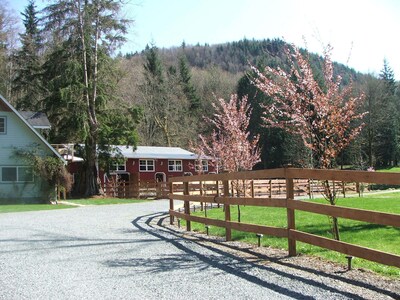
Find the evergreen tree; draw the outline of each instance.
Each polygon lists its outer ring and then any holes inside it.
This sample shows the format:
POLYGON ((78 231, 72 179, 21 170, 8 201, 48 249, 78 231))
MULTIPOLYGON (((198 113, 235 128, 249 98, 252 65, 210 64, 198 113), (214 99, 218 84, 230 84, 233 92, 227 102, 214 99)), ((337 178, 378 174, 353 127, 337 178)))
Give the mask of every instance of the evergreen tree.
MULTIPOLYGON (((59 91, 59 99, 72 102, 76 101, 78 108, 76 119, 83 121, 79 131, 84 140, 85 148, 85 195, 89 196, 101 193, 101 187, 99 186, 98 171, 96 163, 98 157, 97 152, 98 136, 101 125, 99 121, 98 114, 105 103, 107 98, 107 88, 102 88, 101 77, 105 75, 100 71, 102 66, 116 46, 125 40, 123 36, 126 31, 127 20, 120 18, 121 5, 120 1, 98 0, 76 0, 72 1, 58 0, 45 7, 47 12, 45 29, 52 34, 55 45, 62 45, 55 49, 68 58, 64 62, 70 71, 69 78, 72 84, 59 91)), ((103 82, 106 87, 108 82, 103 82)), ((52 54, 50 57, 57 58, 52 54)))
POLYGON ((149 81, 153 80, 161 85, 164 81, 163 66, 159 55, 158 48, 154 45, 150 45, 152 46, 146 45, 145 54, 145 62, 144 66, 146 79, 149 81))
MULTIPOLYGON (((258 143, 261 161, 255 168, 278 168, 290 164, 301 167, 308 166, 309 162, 309 157, 307 149, 303 145, 300 139, 294 135, 287 132, 280 128, 266 128, 262 126, 263 122, 262 118, 264 110, 263 106, 272 103, 273 99, 258 90, 254 85, 251 80, 256 75, 252 72, 249 72, 240 79, 238 83, 237 92, 239 98, 248 97, 249 105, 252 111, 249 122, 249 131, 252 136, 260 136, 258 143), (292 145, 289 147, 286 145, 292 145)), ((259 65, 260 70, 266 61, 261 61, 259 65)))
POLYGON ((383 167, 388 167, 398 163, 399 155, 398 147, 399 141, 399 122, 398 118, 400 117, 395 95, 396 86, 394 78, 394 74, 387 61, 384 59, 384 65, 379 77, 383 83, 383 91, 380 103, 380 113, 377 122, 379 125, 377 131, 377 137, 378 141, 377 146, 377 158, 378 156, 377 165, 383 167))
POLYGON ((379 134, 380 130, 381 120, 388 117, 382 115, 383 112, 380 103, 382 98, 383 88, 382 81, 374 76, 368 76, 364 84, 363 89, 365 95, 364 110, 369 112, 364 119, 365 127, 361 134, 361 138, 363 141, 362 153, 357 156, 353 161, 362 169, 369 167, 375 167, 380 156, 377 153, 380 143, 380 139, 379 134))
MULTIPOLYGON (((145 63, 143 64, 145 81, 141 86, 142 100, 139 104, 143 107, 144 111, 143 118, 140 128, 140 131, 142 138, 147 145, 159 145, 163 144, 160 131, 160 128, 158 124, 162 120, 167 120, 167 117, 163 115, 165 110, 164 106, 163 95, 165 95, 164 82, 165 84, 164 71, 163 66, 156 46, 152 45, 151 47, 147 45, 145 51, 145 63)), ((168 133, 165 138, 167 144, 170 143, 168 133)))
POLYGON ((180 74, 177 74, 175 66, 169 66, 165 72, 165 67, 159 56, 159 52, 156 46, 152 45, 151 47, 146 47, 144 69, 144 74, 145 82, 140 86, 141 94, 140 104, 143 108, 143 117, 140 129, 143 142, 148 145, 169 146, 187 146, 190 138, 193 136, 195 130, 192 125, 192 117, 186 112, 190 111, 190 104, 182 88, 180 74), (181 128, 185 128, 184 132, 181 128))
POLYGON ((186 56, 182 54, 179 58, 179 69, 180 81, 182 86, 183 92, 187 98, 190 104, 189 109, 189 113, 194 114, 199 110, 201 106, 201 102, 200 98, 197 94, 196 90, 192 83, 190 71, 188 64, 188 62, 186 56))
POLYGON ((22 46, 15 56, 16 68, 16 76, 13 81, 13 85, 17 96, 16 105, 17 109, 30 110, 38 110, 42 109, 40 102, 43 91, 40 77, 41 69, 41 60, 40 53, 42 49, 42 40, 38 25, 39 21, 34 0, 30 0, 28 5, 22 15, 24 17, 23 22, 25 29, 25 33, 19 35, 22 46))
POLYGON ((395 77, 394 73, 387 60, 385 58, 384 61, 383 69, 381 70, 380 77, 383 81, 385 86, 385 92, 389 95, 391 96, 395 94, 396 86, 395 77))

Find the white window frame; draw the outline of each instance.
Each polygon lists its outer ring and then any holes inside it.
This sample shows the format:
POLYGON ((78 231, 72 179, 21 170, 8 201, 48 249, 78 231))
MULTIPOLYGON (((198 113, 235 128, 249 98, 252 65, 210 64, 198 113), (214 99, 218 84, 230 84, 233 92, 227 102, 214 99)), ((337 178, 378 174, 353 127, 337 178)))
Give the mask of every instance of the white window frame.
POLYGON ((34 182, 34 178, 33 169, 31 166, 1 166, 0 169, 0 182, 3 183, 9 183, 13 182, 22 183, 30 183, 34 182), (16 172, 16 180, 3 180, 3 169, 5 168, 15 168, 16 172), (31 169, 31 175, 32 173, 31 180, 20 180, 20 169, 22 169, 23 168, 27 168, 31 169))
POLYGON ((124 163, 113 163, 110 169, 111 172, 115 172, 122 171, 120 172, 126 171, 126 161, 122 162, 124 163), (119 168, 122 167, 124 168, 119 168))
POLYGON ((139 162, 139 172, 155 172, 155 161, 151 159, 140 159, 139 162), (143 167, 144 167, 144 170, 140 169, 143 167), (141 163, 144 162, 144 164, 141 163))
POLYGON ((183 165, 182 160, 168 160, 168 171, 171 172, 182 172, 183 170, 183 165))
POLYGON ((0 116, 0 120, 2 120, 3 124, 3 130, 0 130, 0 135, 4 135, 7 134, 7 117, 3 116, 0 116))
POLYGON ((203 173, 204 172, 208 172, 209 168, 208 160, 201 160, 201 166, 199 162, 200 161, 196 161, 196 171, 199 172, 200 170, 200 166, 203 173))
POLYGON ((201 161, 202 167, 203 172, 208 172, 209 168, 208 160, 203 160, 201 161))

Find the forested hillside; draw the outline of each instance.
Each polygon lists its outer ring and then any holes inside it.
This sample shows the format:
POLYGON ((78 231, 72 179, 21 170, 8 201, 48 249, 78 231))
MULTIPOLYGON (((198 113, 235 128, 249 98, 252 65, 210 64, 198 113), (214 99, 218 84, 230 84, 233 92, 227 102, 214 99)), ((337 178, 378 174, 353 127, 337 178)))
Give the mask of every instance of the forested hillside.
MULTIPOLYGON (((179 47, 167 49, 159 49, 155 46, 151 46, 141 53, 130 54, 119 58, 126 65, 130 64, 127 74, 134 64, 136 72, 140 72, 141 67, 148 61, 150 52, 156 54, 159 63, 164 70, 166 75, 172 77, 180 74, 180 67, 189 68, 193 93, 197 95, 200 100, 200 104, 195 113, 184 114, 179 120, 192 117, 186 131, 178 135, 182 140, 184 147, 187 141, 193 140, 193 134, 210 131, 201 117, 212 115, 211 103, 220 97, 228 99, 230 93, 237 93, 240 97, 248 95, 252 110, 252 114, 249 129, 253 135, 261 135, 260 144, 262 152, 262 162, 257 167, 261 168, 270 167, 277 167, 288 164, 299 166, 310 166, 310 154, 305 148, 298 136, 287 133, 281 129, 264 127, 261 118, 263 112, 259 103, 267 103, 271 100, 257 90, 251 82, 250 64, 263 68, 268 65, 274 68, 279 67, 288 70, 288 65, 284 49, 291 46, 279 39, 258 41, 245 39, 240 41, 216 45, 187 45, 183 44, 179 47), (188 138, 183 137, 187 132, 188 138)), ((399 95, 393 73, 387 62, 383 62, 382 71, 378 78, 368 74, 362 74, 341 64, 334 63, 334 74, 342 76, 342 86, 352 83, 358 92, 365 94, 363 110, 370 112, 364 120, 365 126, 360 136, 339 156, 338 165, 351 165, 355 168, 365 168, 369 166, 389 166, 397 163, 399 154, 398 147, 399 125, 395 116, 399 116, 399 95)), ((323 87, 324 81, 322 71, 322 57, 302 50, 309 59, 317 79, 323 87)), ((132 91, 131 95, 139 95, 140 93, 132 91)), ((168 90, 172 93, 172 86, 168 90)), ((149 129, 147 125, 143 128, 149 129)))
MULTIPOLYGON (((182 45, 168 49, 158 49, 156 45, 149 45, 143 52, 115 55, 116 44, 124 42, 123 33, 126 20, 113 20, 110 28, 105 30, 100 42, 89 28, 86 33, 90 38, 83 41, 81 31, 86 29, 79 25, 79 12, 62 14, 56 10, 62 8, 50 3, 43 12, 37 12, 33 1, 23 13, 24 32, 17 36, 14 26, 16 18, 0 1, 0 68, 2 76, 0 80, 0 93, 13 103, 18 109, 44 111, 53 125, 48 139, 54 143, 101 144, 107 159, 108 145, 119 144, 173 146, 189 148, 192 143, 196 143, 198 134, 209 134, 213 128, 203 120, 205 116, 213 116, 212 104, 219 98, 229 99, 231 93, 236 93, 241 97, 248 94, 252 112, 249 128, 252 135, 260 135, 262 161, 257 168, 276 167, 288 164, 299 166, 311 166, 310 154, 301 143, 298 136, 286 133, 281 129, 265 127, 261 118, 263 113, 260 103, 269 104, 272 100, 259 92, 251 82, 252 75, 249 65, 279 67, 287 71, 288 65, 284 49, 291 46, 281 40, 244 40, 216 45, 182 45), (106 30, 115 30, 117 34, 110 40, 106 30)), ((365 168, 369 166, 389 166, 398 162, 400 154, 400 94, 389 65, 386 61, 378 78, 367 74, 361 74, 341 64, 334 64, 334 75, 341 75, 344 87, 352 81, 359 92, 366 94, 362 110, 370 112, 364 119, 365 126, 361 134, 339 157, 338 165, 349 164, 357 168, 365 168)), ((303 51, 311 63, 316 80, 324 87, 320 56, 303 51)), ((59 5, 68 6, 69 1, 58 1, 59 5)), ((104 16, 109 7, 104 1, 104 16)), ((120 8, 116 4, 111 10, 120 8)))

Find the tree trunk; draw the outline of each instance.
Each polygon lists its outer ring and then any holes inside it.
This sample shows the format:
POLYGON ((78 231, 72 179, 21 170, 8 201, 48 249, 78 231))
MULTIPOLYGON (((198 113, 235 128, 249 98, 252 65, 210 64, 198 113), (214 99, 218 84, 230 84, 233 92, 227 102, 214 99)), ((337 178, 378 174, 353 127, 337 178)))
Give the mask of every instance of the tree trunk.
MULTIPOLYGON (((327 201, 331 204, 329 205, 336 205, 336 194, 332 189, 330 185, 328 180, 327 180, 323 182, 324 188, 324 196, 327 201)), ((333 217, 329 216, 330 221, 331 225, 332 237, 336 240, 340 240, 339 226, 337 217, 333 217)))
MULTIPOLYGON (((85 149, 86 153, 86 181, 85 196, 99 195, 101 191, 96 162, 97 164, 97 137, 99 124, 98 123, 96 115, 97 80, 97 51, 98 29, 97 25, 99 21, 97 15, 95 33, 95 45, 93 61, 92 80, 93 84, 92 89, 92 94, 90 93, 89 76, 89 62, 85 37, 85 20, 84 11, 81 10, 81 1, 79 0, 76 7, 79 20, 80 38, 82 49, 82 61, 84 69, 83 71, 84 81, 84 97, 86 104, 87 116, 89 131, 86 141, 85 149)), ((96 7, 98 13, 99 7, 96 7)))
POLYGON ((332 231, 333 237, 334 239, 339 241, 340 240, 340 236, 339 229, 338 221, 337 217, 332 217, 332 231))
POLYGON ((98 171, 96 163, 96 159, 97 155, 96 150, 96 138, 90 135, 87 139, 85 147, 86 155, 86 166, 85 195, 86 197, 96 195, 102 194, 98 177, 98 171))

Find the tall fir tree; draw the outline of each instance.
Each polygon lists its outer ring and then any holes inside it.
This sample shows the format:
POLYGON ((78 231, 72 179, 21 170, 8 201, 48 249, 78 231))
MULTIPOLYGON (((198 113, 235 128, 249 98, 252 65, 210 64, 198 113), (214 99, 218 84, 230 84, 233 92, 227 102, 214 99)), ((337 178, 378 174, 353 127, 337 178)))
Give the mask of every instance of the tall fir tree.
POLYGON ((379 167, 389 167, 397 163, 399 159, 399 134, 400 136, 399 120, 400 114, 398 110, 398 105, 396 105, 396 85, 393 71, 389 65, 388 61, 385 58, 384 64, 379 77, 383 83, 383 90, 380 103, 380 114, 377 122, 379 125, 377 131, 377 137, 378 141, 377 146, 377 163, 379 167))
MULTIPOLYGON (((124 35, 128 21, 120 18, 121 2, 114 0, 76 0, 72 1, 62 0, 55 0, 45 8, 47 14, 46 19, 45 29, 52 34, 57 51, 66 56, 64 62, 70 71, 69 78, 73 84, 67 86, 58 92, 60 97, 71 102, 76 101, 78 108, 76 119, 83 121, 79 132, 84 140, 85 148, 85 196, 97 195, 102 192, 99 182, 98 171, 96 163, 98 158, 97 148, 99 131, 101 127, 98 116, 106 101, 109 89, 101 87, 102 77, 101 67, 116 47, 125 40, 124 35)), ((52 55, 53 59, 58 57, 52 55)))
POLYGON ((147 46, 145 52, 144 75, 145 80, 140 87, 141 95, 140 104, 143 108, 143 118, 140 126, 140 130, 143 142, 148 145, 165 146, 187 146, 194 130, 191 124, 191 116, 186 112, 190 111, 190 104, 181 85, 180 77, 176 70, 175 66, 165 67, 160 57, 159 52, 156 46, 152 45, 151 47, 147 46), (187 128, 183 132, 181 128, 187 128))
POLYGON ((193 84, 192 83, 191 75, 187 59, 185 55, 181 54, 179 58, 179 68, 180 82, 182 86, 183 92, 187 98, 190 104, 189 109, 189 113, 195 116, 201 107, 201 102, 200 98, 197 94, 196 90, 193 84))
POLYGON ((370 75, 371 76, 366 77, 363 88, 365 95, 364 110, 369 112, 364 119, 365 127, 361 135, 363 142, 362 153, 352 161, 361 169, 365 169, 368 167, 374 167, 380 164, 379 159, 379 155, 377 154, 380 144, 380 138, 378 138, 380 130, 380 126, 382 118, 382 108, 380 104, 383 94, 383 87, 382 80, 370 75))
POLYGON ((42 43, 42 39, 39 28, 39 19, 37 15, 36 6, 34 0, 30 0, 28 5, 22 14, 23 18, 23 23, 25 27, 25 33, 20 34, 21 48, 16 54, 14 58, 16 63, 16 76, 13 81, 13 86, 15 91, 16 103, 17 109, 24 110, 39 110, 43 109, 41 102, 41 100, 43 93, 42 82, 40 77, 41 73, 41 52, 43 47, 42 43))

